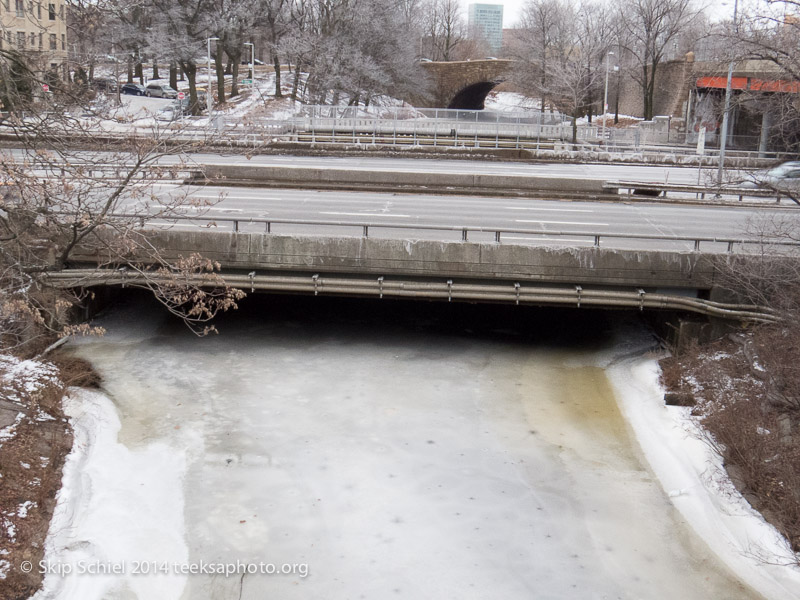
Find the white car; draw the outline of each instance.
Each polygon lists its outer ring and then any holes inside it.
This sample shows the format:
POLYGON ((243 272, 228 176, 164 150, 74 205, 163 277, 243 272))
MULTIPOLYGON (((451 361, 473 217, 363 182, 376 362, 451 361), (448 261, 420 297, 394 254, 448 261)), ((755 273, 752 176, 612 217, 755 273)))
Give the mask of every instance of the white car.
POLYGON ((172 103, 162 108, 156 113, 155 118, 160 121, 166 121, 170 122, 178 120, 184 116, 184 112, 181 107, 180 103, 172 103))
POLYGON ((149 97, 176 99, 178 92, 173 88, 166 84, 156 83, 149 83, 145 89, 145 95, 149 97))
POLYGON ((747 188, 764 188, 777 190, 779 191, 800 192, 800 161, 787 161, 767 170, 753 172, 741 186, 747 188))

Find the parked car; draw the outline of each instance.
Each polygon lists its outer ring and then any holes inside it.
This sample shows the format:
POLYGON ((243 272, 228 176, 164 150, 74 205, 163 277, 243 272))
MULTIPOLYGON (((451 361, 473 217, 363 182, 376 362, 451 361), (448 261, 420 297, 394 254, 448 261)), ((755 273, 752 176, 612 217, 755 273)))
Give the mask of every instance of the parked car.
POLYGON ((146 87, 146 96, 151 97, 173 99, 177 99, 177 91, 173 88, 166 84, 156 83, 149 83, 146 87))
POLYGON ((146 89, 144 85, 133 83, 127 83, 122 86, 121 91, 122 94, 132 95, 139 96, 144 96, 146 93, 146 89))
POLYGON ((787 161, 767 170, 757 171, 751 174, 746 181, 742 182, 741 186, 747 188, 762 188, 800 192, 800 161, 787 161))
POLYGON ((112 78, 101 78, 103 77, 93 79, 91 84, 93 88, 103 92, 116 93, 117 85, 118 85, 116 80, 112 78))

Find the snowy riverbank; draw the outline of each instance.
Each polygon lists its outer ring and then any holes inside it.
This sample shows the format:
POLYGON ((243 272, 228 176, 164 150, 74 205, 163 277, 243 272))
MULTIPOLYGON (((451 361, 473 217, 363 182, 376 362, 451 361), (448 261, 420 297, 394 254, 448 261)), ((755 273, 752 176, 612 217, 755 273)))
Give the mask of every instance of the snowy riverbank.
POLYGON ((702 434, 688 407, 666 406, 663 401, 664 391, 659 382, 659 370, 655 358, 626 360, 608 367, 607 374, 615 389, 620 406, 653 470, 671 501, 690 525, 733 572, 770 600, 800 599, 800 568, 789 565, 796 560, 786 540, 754 510, 734 487, 723 468, 721 459, 702 438, 702 434))
POLYGON ((103 393, 73 388, 63 404, 74 431, 74 445, 64 467, 63 485, 46 544, 45 563, 33 567, 45 571, 44 587, 33 599, 98 600, 133 596, 142 600, 165 600, 180 597, 187 577, 150 569, 150 564, 140 566, 150 572, 136 573, 136 563, 151 562, 154 566, 186 561, 187 553, 183 525, 184 500, 182 486, 186 460, 184 452, 166 444, 155 443, 141 449, 131 450, 117 440, 120 424, 117 408, 103 393))

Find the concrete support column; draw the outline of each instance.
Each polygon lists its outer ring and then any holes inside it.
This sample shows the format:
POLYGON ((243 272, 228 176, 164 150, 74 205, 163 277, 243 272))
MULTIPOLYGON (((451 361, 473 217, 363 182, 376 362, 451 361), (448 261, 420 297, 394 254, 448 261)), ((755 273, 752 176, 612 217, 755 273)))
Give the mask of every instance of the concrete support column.
POLYGON ((766 154, 771 123, 771 116, 768 110, 762 114, 761 133, 760 132, 759 152, 759 158, 764 158, 766 154))
POLYGON ((688 144, 693 133, 693 129, 692 125, 693 119, 693 108, 694 110, 693 101, 694 89, 689 89, 688 98, 686 103, 685 118, 685 134, 684 143, 688 144))

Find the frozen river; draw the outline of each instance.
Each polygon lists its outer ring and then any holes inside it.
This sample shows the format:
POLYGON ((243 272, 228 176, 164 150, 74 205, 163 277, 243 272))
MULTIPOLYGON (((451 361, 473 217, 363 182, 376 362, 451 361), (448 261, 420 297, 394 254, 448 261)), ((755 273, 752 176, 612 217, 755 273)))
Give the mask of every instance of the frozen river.
MULTIPOLYGON (((297 299, 247 301, 243 310, 220 323, 221 335, 200 340, 141 304, 119 310, 104 319, 109 335, 81 342, 75 351, 92 361, 104 378, 104 393, 86 396, 87 412, 104 420, 112 435, 90 434, 89 439, 105 449, 86 459, 81 483, 83 557, 128 563, 126 575, 75 578, 59 592, 58 598, 223 599, 502 599, 631 598, 732 599, 761 597, 739 581, 689 528, 644 461, 621 413, 604 369, 595 365, 621 332, 603 320, 569 313, 494 309, 449 305, 408 305, 297 299), (202 563, 272 565, 292 573, 185 574, 176 570, 202 563), (170 574, 130 574, 131 562, 154 561, 170 574)), ((647 346, 647 335, 628 326, 633 346, 647 346)))

